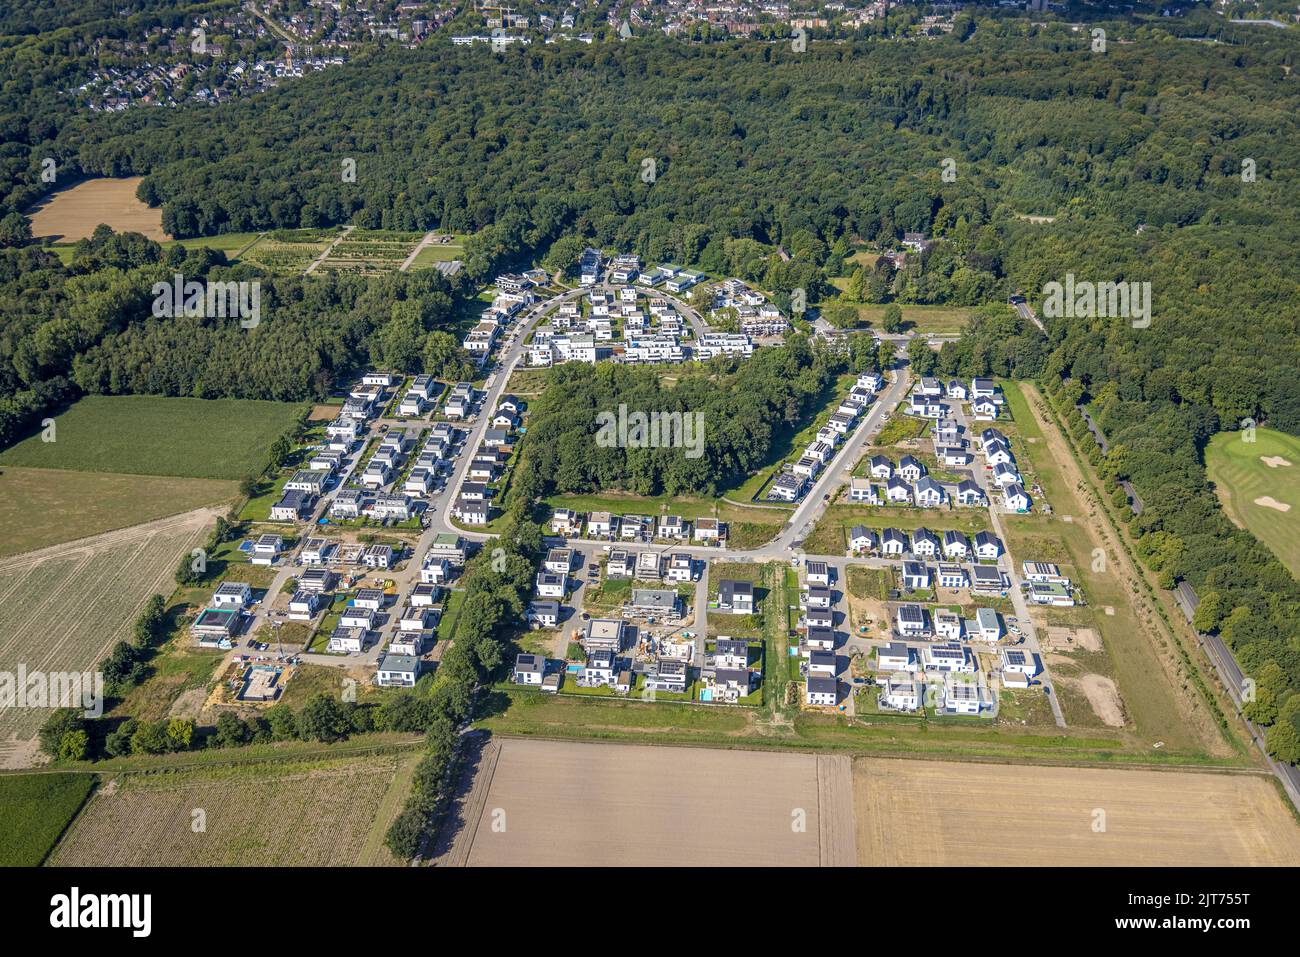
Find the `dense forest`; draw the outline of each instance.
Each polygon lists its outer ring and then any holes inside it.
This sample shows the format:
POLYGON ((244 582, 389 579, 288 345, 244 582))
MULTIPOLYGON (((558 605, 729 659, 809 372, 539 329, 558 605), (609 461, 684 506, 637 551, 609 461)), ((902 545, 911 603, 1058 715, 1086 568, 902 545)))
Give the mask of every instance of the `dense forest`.
MULTIPOLYGON (((203 110, 136 109, 88 119, 62 101, 70 59, 90 55, 85 29, 16 39, 0 48, 5 145, 0 161, 1 244, 0 293, 0 444, 38 410, 77 390, 298 398, 321 392, 352 361, 459 361, 444 331, 464 290, 432 278, 266 280, 272 315, 252 334, 198 320, 152 320, 140 305, 150 277, 176 268, 239 275, 213 254, 166 251, 132 238, 99 236, 68 268, 24 243, 22 211, 44 191, 38 160, 49 155, 74 174, 143 174, 141 193, 176 235, 333 224, 472 232, 465 258, 468 281, 484 280, 503 264, 539 258, 560 267, 587 242, 750 279, 784 297, 796 288, 829 296, 829 280, 848 276, 852 299, 980 306, 967 336, 936 354, 911 350, 917 369, 1039 378, 1068 404, 1086 402, 1113 446, 1099 466, 1108 479, 1129 479, 1145 505, 1131 520, 1141 554, 1168 584, 1188 580, 1203 598, 1197 625, 1222 634, 1263 689, 1251 713, 1267 725, 1275 752, 1300 759, 1300 585, 1255 539, 1228 523, 1207 482, 1201 453, 1209 436, 1249 419, 1300 435, 1300 204, 1294 160, 1300 148, 1295 32, 1233 27, 1203 10, 1186 18, 1107 23, 1108 48, 1093 53, 1087 31, 1019 18, 976 18, 973 29, 922 42, 812 42, 802 54, 782 42, 684 42, 661 38, 488 50, 434 40, 415 50, 375 48, 288 87, 203 110), (1153 322, 1145 329, 1118 318, 1048 318, 1046 336, 997 303, 1017 289, 1037 303, 1045 284, 1073 274, 1084 280, 1151 282, 1153 322), (897 271, 848 268, 853 250, 895 244, 906 231, 926 231, 941 242, 897 271), (355 183, 339 175, 344 158, 357 161, 355 183)), ((757 356, 746 370, 710 369, 726 389, 691 375, 670 391, 635 369, 558 370, 556 394, 593 413, 591 423, 562 415, 550 394, 539 401, 515 486, 529 492, 622 486, 639 491, 717 490, 748 470, 834 371, 834 360, 799 342, 757 356), (594 412, 629 396, 647 410, 694 402, 713 432, 700 461, 593 446, 594 412)))
POLYGON ((462 293, 437 271, 425 270, 368 279, 354 276, 262 277, 245 266, 229 266, 221 252, 175 246, 167 249, 137 234, 115 234, 104 226, 91 239, 78 242, 69 267, 36 247, 0 250, 0 446, 14 442, 46 412, 82 393, 165 395, 299 400, 325 396, 360 366, 373 363, 404 370, 424 369, 455 379, 471 368, 450 329, 462 293), (264 322, 251 331, 228 319, 154 317, 151 310, 154 283, 171 282, 178 273, 189 279, 259 279, 264 322))
POLYGON ((511 487, 511 497, 532 499, 555 492, 588 492, 615 489, 649 495, 713 495, 743 480, 772 457, 775 444, 788 429, 827 402, 837 374, 847 368, 847 357, 797 335, 783 347, 758 350, 750 360, 715 360, 698 370, 685 371, 669 386, 653 368, 604 364, 598 367, 571 364, 554 369, 548 390, 530 406, 529 431, 511 487), (644 447, 606 446, 598 440, 601 413, 616 413, 620 405, 647 414, 696 416, 703 434, 702 455, 687 447, 644 447))

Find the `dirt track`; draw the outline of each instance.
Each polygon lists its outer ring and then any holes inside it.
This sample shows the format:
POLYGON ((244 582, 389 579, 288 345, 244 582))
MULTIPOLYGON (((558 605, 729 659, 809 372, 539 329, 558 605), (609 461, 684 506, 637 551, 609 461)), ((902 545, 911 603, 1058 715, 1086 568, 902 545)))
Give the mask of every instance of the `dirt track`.
POLYGON ((846 758, 794 754, 501 739, 485 797, 469 818, 474 838, 464 857, 470 866, 561 865, 658 866, 728 864, 758 866, 793 865, 851 865, 855 858, 850 760, 846 758))

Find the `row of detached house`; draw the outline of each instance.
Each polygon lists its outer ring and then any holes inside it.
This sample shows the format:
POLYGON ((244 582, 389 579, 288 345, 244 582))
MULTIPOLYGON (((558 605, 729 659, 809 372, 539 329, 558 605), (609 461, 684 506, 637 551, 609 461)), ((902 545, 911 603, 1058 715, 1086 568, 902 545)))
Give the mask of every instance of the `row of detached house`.
POLYGON ((502 397, 484 434, 479 448, 474 452, 465 481, 461 484, 459 494, 452 508, 452 515, 466 524, 483 525, 488 523, 494 484, 498 481, 513 450, 514 437, 522 422, 523 403, 514 396, 507 395, 502 397))
POLYGON ((481 364, 485 362, 504 330, 520 313, 523 309, 536 301, 536 296, 522 285, 532 283, 525 277, 498 277, 497 283, 500 290, 489 307, 482 313, 477 324, 465 337, 462 344, 464 349, 481 364))
POLYGON ((756 338, 767 338, 781 336, 790 331, 791 325, 777 306, 769 301, 766 296, 739 279, 727 279, 720 283, 715 290, 712 305, 715 318, 721 310, 731 309, 735 313, 740 334, 756 338))
POLYGON ((991 475, 993 483, 1001 488, 1004 506, 1011 512, 1028 512, 1032 507, 1032 500, 1023 487, 1021 478, 1008 438, 999 430, 990 426, 982 431, 980 452, 985 461, 985 468, 991 475))
POLYGON ((711 518, 686 519, 676 515, 649 516, 635 515, 615 515, 607 511, 593 511, 589 515, 566 508, 556 508, 549 521, 551 534, 567 537, 585 537, 595 539, 649 542, 654 540, 677 541, 692 541, 710 544, 724 542, 727 536, 727 523, 711 518))
MULTIPOLYGON (((887 709, 899 711, 918 711, 926 703, 925 696, 927 684, 933 689, 932 707, 955 714, 977 714, 992 707, 994 702, 983 673, 979 672, 970 649, 954 642, 926 645, 919 648, 902 641, 893 641, 877 648, 875 684, 880 688, 880 704, 887 709)), ((1036 654, 1022 649, 1009 647, 1001 649, 998 659, 1001 683, 1006 688, 1026 688, 1042 669, 1036 654)))
POLYGON ((788 464, 783 471, 770 485, 766 495, 769 500, 792 502, 798 501, 833 458, 839 445, 855 427, 859 418, 866 410, 883 384, 883 377, 876 373, 861 374, 848 394, 844 397, 797 460, 788 464))
POLYGON ((974 377, 969 384, 954 379, 945 384, 935 377, 922 376, 909 397, 908 413, 926 418, 941 419, 948 417, 949 407, 943 400, 947 398, 961 402, 969 402, 972 418, 983 421, 991 421, 997 418, 1005 401, 1002 391, 991 378, 974 377))
POLYGON ((649 289, 661 286, 669 293, 684 293, 705 278, 703 274, 682 268, 674 264, 666 263, 643 270, 640 258, 633 254, 618 254, 606 261, 600 251, 589 247, 583 251, 579 259, 580 285, 592 286, 604 281, 616 285, 626 285, 634 283, 649 289))
POLYGON ((1003 545, 997 536, 986 530, 978 531, 972 538, 957 530, 945 530, 940 535, 922 526, 910 532, 894 528, 886 528, 879 532, 862 525, 853 525, 848 534, 849 552, 860 555, 873 553, 900 558, 909 555, 925 558, 943 557, 958 560, 996 561, 1003 553, 1003 545))

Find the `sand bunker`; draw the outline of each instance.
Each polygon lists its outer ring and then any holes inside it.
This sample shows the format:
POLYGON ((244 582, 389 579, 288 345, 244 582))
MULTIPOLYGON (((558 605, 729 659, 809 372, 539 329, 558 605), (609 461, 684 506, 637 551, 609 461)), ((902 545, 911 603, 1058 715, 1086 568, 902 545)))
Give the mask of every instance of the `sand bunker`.
POLYGON ((1292 465, 1290 461, 1281 456, 1261 456, 1260 460, 1270 468, 1288 467, 1292 465))
POLYGON ((1270 496, 1262 496, 1254 500, 1254 504, 1264 507, 1270 508, 1284 513, 1289 512, 1291 508, 1290 504, 1277 501, 1270 496))

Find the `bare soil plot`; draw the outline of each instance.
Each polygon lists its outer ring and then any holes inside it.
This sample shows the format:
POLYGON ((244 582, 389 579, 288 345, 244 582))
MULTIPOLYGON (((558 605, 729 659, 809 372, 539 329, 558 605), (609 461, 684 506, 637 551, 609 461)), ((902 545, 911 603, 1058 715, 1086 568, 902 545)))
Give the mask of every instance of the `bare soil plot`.
POLYGON ((136 191, 143 177, 100 178, 83 181, 70 188, 59 191, 46 198, 30 210, 33 236, 39 239, 49 236, 68 242, 90 237, 97 225, 106 224, 118 232, 131 231, 138 232, 151 239, 161 241, 171 238, 163 231, 161 208, 151 208, 137 198, 136 191))
POLYGON ((1080 650, 1091 652, 1099 652, 1103 650, 1100 638, 1096 630, 1088 627, 1079 627, 1075 628, 1047 625, 1040 634, 1040 645, 1045 652, 1069 652, 1080 650))
POLYGON ((850 764, 848 758, 793 754, 503 739, 495 761, 484 762, 482 773, 491 774, 487 793, 471 803, 478 816, 464 825, 473 829, 472 844, 459 852, 471 866, 532 865, 601 865, 652 866, 728 864, 758 866, 850 865, 855 862, 850 764))
POLYGON ((362 863, 380 863, 386 854, 373 836, 381 816, 386 826, 394 804, 387 796, 399 776, 409 785, 409 772, 401 756, 383 755, 299 763, 271 763, 121 776, 114 787, 101 789, 89 802, 49 859, 54 866, 346 866, 362 863), (201 810, 202 829, 194 824, 201 810))
POLYGON ((853 766, 860 864, 876 866, 1013 865, 1276 866, 1300 864, 1300 831, 1268 778, 1261 775, 1017 766, 859 758, 853 766), (1097 811, 1104 812, 1104 830, 1094 830, 1097 811))
MULTIPOLYGON (((202 509, 169 518, 34 552, 0 562, 0 671, 16 672, 21 663, 30 672, 63 672, 92 670, 116 642, 127 637, 143 603, 154 593, 171 591, 173 575, 181 555, 200 540, 218 513, 202 509)), ((27 767, 36 756, 30 742, 50 711, 42 708, 16 708, 0 711, 0 768, 27 767)))

